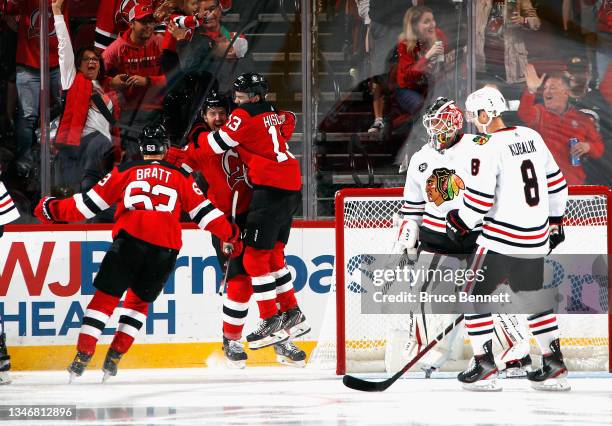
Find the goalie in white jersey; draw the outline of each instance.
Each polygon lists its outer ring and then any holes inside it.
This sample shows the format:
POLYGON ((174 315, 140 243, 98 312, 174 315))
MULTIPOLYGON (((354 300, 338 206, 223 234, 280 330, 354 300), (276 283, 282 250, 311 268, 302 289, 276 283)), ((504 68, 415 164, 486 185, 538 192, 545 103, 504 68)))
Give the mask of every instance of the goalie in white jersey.
MULTIPOLYGON (((484 271, 485 279, 473 284, 472 295, 485 295, 493 293, 502 280, 507 279, 518 300, 530 303, 534 298, 534 291, 543 289, 544 256, 564 240, 562 222, 568 195, 566 182, 558 166, 540 135, 534 130, 524 127, 507 127, 499 115, 507 109, 505 99, 497 89, 485 87, 469 95, 466 101, 467 115, 483 134, 473 155, 471 176, 460 207, 447 214, 447 231, 450 238, 457 241, 470 237, 472 229, 482 223, 482 231, 478 238, 472 269, 484 271)), ((559 345, 559 334, 556 316, 551 309, 529 316, 528 325, 543 354, 543 368, 527 374, 535 389, 556 390, 568 390, 569 386, 564 378, 567 373, 559 345)), ((501 390, 494 380, 496 371, 491 348, 493 325, 491 314, 486 312, 476 315, 466 315, 465 324, 469 330, 479 332, 470 337, 475 356, 469 369, 459 374, 458 378, 467 389, 488 390, 501 390)))
MULTIPOLYGON (((474 170, 473 155, 483 137, 477 135, 461 133, 463 125, 463 114, 450 99, 439 97, 426 111, 423 117, 423 124, 429 136, 429 141, 411 158, 408 168, 404 191, 404 202, 395 223, 398 231, 394 252, 399 253, 406 252, 409 256, 416 257, 418 241, 419 262, 415 267, 433 270, 464 269, 466 257, 474 252, 482 226, 476 225, 463 240, 451 241, 446 232, 446 216, 448 212, 463 205, 463 193, 468 189, 467 183, 474 170)), ((526 331, 514 315, 496 315, 496 334, 502 350, 496 360, 499 370, 515 369, 530 365, 529 344, 526 331)), ((414 356, 437 334, 435 327, 440 325, 444 327, 455 318, 450 315, 428 315, 421 313, 412 315, 410 327, 411 345, 407 358, 414 356)), ((428 373, 439 368, 447 359, 459 330, 458 329, 427 354, 418 365, 428 373)), ((419 285, 418 291, 439 291, 448 293, 455 291, 455 283, 450 283, 450 287, 441 283, 424 280, 419 285)), ((462 338, 458 342, 463 350, 462 338)), ((518 370, 511 370, 515 375, 518 370)))
MULTIPOLYGON (((1 181, 0 183, 0 237, 2 237, 4 230, 4 225, 14 221, 19 218, 19 213, 10 195, 1 181)), ((10 378, 8 372, 10 369, 10 358, 6 346, 6 337, 4 331, 4 326, 2 317, 0 315, 0 385, 6 384, 10 384, 10 378)))

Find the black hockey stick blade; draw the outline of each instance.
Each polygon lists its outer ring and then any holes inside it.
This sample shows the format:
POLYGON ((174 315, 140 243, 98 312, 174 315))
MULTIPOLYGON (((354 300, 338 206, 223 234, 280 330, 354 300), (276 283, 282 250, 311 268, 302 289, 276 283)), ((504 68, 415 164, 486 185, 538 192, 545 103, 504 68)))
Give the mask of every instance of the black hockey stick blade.
POLYGON ((387 389, 394 383, 406 372, 411 368, 427 353, 459 324, 463 321, 465 315, 461 314, 434 339, 424 348, 399 371, 389 378, 382 381, 376 382, 369 381, 349 375, 345 375, 343 378, 343 384, 352 389, 367 392, 381 392, 387 389))

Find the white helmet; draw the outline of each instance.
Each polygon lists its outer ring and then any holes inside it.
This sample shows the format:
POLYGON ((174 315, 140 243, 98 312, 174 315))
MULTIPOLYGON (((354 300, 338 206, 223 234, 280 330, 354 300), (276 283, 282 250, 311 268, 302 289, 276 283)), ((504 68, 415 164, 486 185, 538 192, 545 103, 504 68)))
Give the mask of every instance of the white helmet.
POLYGON ((473 121, 477 119, 479 110, 483 110, 489 115, 489 122, 483 125, 486 127, 492 119, 501 115, 501 113, 507 111, 507 104, 505 98, 499 90, 492 87, 486 86, 468 95, 466 102, 466 115, 469 121, 473 121))

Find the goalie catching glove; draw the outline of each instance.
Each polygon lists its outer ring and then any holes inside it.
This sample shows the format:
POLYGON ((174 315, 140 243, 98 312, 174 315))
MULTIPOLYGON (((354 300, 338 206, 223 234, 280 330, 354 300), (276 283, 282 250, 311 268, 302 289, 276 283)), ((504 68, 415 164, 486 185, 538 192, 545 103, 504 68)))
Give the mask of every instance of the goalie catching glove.
POLYGON ((461 218, 459 215, 459 209, 455 209, 448 212, 446 218, 446 232, 449 238, 455 243, 460 245, 463 239, 470 233, 470 229, 461 218))
POLYGON ((56 224, 67 223, 55 219, 52 211, 53 203, 57 201, 56 197, 45 196, 41 199, 36 207, 35 206, 34 213, 35 217, 39 219, 41 223, 46 224, 56 224))
POLYGON ((549 246, 550 250, 554 249, 565 240, 564 230, 562 225, 563 217, 549 217, 549 246))
POLYGON ((410 260, 416 260, 417 255, 417 251, 416 247, 418 242, 419 230, 418 224, 414 220, 406 219, 400 214, 396 214, 393 218, 393 223, 396 234, 396 240, 393 247, 393 254, 407 254, 410 260))
POLYGON ((239 257, 243 250, 243 243, 240 238, 240 229, 235 223, 231 223, 232 230, 232 234, 230 238, 222 243, 222 247, 224 254, 232 258, 239 257))

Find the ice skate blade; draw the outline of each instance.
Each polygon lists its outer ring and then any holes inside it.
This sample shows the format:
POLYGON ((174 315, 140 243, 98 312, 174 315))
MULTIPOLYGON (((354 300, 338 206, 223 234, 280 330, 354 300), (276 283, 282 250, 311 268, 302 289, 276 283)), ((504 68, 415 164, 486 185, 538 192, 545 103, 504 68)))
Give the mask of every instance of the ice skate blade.
POLYGON ((301 323, 296 325, 288 329, 285 329, 285 332, 293 338, 296 338, 304 335, 310 332, 311 331, 311 327, 307 324, 304 322, 301 323))
POLYGON ((69 371, 69 379, 68 384, 72 384, 75 380, 75 379, 79 377, 76 373, 69 371))
POLYGON ((548 379, 542 382, 530 381, 531 387, 536 390, 540 391, 559 392, 570 391, 571 387, 567 381, 567 379, 563 377, 559 378, 548 379))
POLYGON ((112 377, 114 377, 114 375, 107 371, 105 371, 103 370, 104 375, 103 375, 101 383, 105 383, 112 377))
POLYGON ((234 361, 227 359, 226 360, 226 366, 230 369, 244 369, 246 366, 246 360, 234 361))
POLYGON ((254 350, 262 349, 263 348, 287 341, 289 338, 289 336, 284 329, 271 334, 271 335, 257 341, 249 342, 249 349, 254 350))
POLYGON ((0 386, 3 385, 8 385, 12 382, 8 372, 0 372, 0 386))
POLYGON ((502 377, 504 377, 509 379, 520 378, 525 378, 527 375, 527 371, 530 371, 525 367, 521 367, 519 368, 510 368, 502 371, 501 373, 502 377))
POLYGON ((306 361, 304 360, 298 361, 294 361, 287 357, 281 355, 277 355, 277 362, 283 365, 290 366, 288 367, 293 367, 302 368, 306 366, 306 361))
POLYGON ((462 388, 469 391, 476 392, 498 392, 504 390, 500 383, 498 383, 497 379, 489 379, 487 380, 480 380, 474 383, 462 383, 462 388))

